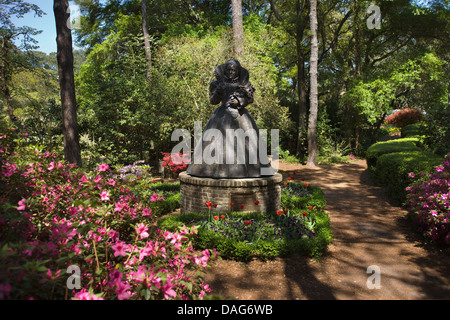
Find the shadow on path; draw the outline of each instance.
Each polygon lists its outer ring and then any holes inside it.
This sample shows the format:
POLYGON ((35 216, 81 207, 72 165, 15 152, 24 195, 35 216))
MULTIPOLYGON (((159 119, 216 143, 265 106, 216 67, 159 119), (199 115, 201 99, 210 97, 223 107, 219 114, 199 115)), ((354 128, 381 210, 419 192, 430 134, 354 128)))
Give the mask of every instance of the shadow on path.
POLYGON ((327 202, 326 211, 330 217, 334 239, 326 254, 318 261, 302 256, 295 255, 266 262, 254 261, 243 263, 225 260, 215 263, 205 278, 205 282, 209 283, 215 294, 240 299, 299 300, 305 299, 314 300, 349 299, 364 300, 387 299, 450 299, 450 256, 432 247, 426 247, 412 231, 405 218, 406 212, 390 203, 383 189, 372 184, 365 161, 361 160, 349 164, 323 165, 313 168, 298 165, 280 164, 280 170, 285 180, 296 171, 295 182, 303 182, 318 186, 324 191, 327 202), (371 289, 367 286, 369 277, 373 274, 366 272, 369 266, 376 266, 380 268, 381 289, 371 289))

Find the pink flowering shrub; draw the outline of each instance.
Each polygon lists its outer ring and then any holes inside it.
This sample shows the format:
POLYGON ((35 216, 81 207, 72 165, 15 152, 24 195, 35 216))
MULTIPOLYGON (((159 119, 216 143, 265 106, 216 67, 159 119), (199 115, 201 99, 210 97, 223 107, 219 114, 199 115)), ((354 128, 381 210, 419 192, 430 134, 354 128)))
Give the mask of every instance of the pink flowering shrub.
POLYGON ((173 176, 178 174, 186 168, 190 162, 189 154, 185 154, 179 153, 180 154, 163 153, 163 160, 161 164, 164 169, 167 170, 172 173, 173 176))
POLYGON ((200 253, 195 252, 191 244, 191 239, 196 233, 196 228, 185 228, 173 232, 163 231, 152 227, 154 220, 152 210, 137 198, 126 184, 120 184, 112 178, 108 164, 102 164, 89 174, 57 159, 56 155, 20 146, 14 138, 14 131, 0 132, 0 287, 0 299, 187 299, 202 298, 210 289, 201 279, 201 274, 217 253, 206 250, 200 253), (80 271, 79 287, 68 268, 75 265, 80 271))
POLYGON ((387 117, 386 116, 385 123, 387 124, 391 124, 401 128, 405 127, 405 126, 419 122, 422 120, 422 114, 419 110, 407 108, 405 108, 387 117))
POLYGON ((406 207, 413 219, 413 221, 419 231, 424 235, 426 239, 430 240, 435 243, 450 246, 450 152, 441 166, 436 167, 434 172, 428 175, 422 174, 417 177, 412 173, 408 176, 416 181, 407 187, 407 196, 406 207))

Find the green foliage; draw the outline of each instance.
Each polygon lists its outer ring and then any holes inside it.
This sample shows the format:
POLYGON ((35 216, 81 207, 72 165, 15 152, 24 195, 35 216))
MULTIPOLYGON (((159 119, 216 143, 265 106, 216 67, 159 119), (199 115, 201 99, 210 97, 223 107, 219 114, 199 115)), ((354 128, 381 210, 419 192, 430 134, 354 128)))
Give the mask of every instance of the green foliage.
POLYGON ((384 154, 400 152, 418 152, 422 150, 416 145, 419 143, 419 139, 414 137, 415 138, 402 138, 393 140, 385 141, 381 141, 376 143, 372 145, 367 149, 366 156, 367 163, 370 171, 373 172, 377 164, 377 159, 384 154))
POLYGON ((303 184, 289 182, 282 187, 281 206, 284 210, 293 209, 306 210, 311 206, 318 210, 325 209, 326 203, 323 191, 319 188, 315 186, 310 185, 306 186, 303 184))
MULTIPOLYGON (((81 113, 80 118, 82 146, 89 149, 91 161, 98 159, 112 163, 129 163, 142 159, 155 163, 163 152, 169 152, 176 143, 170 140, 173 131, 181 128, 189 130, 193 133, 194 121, 200 121, 205 125, 216 106, 210 105, 208 97, 209 84, 213 79, 213 67, 227 60, 231 51, 231 29, 222 27, 214 33, 209 31, 200 35, 187 34, 168 38, 161 42, 157 51, 153 56, 151 79, 145 79, 146 64, 142 42, 139 37, 128 36, 127 30, 137 23, 135 18, 122 16, 115 23, 118 31, 110 34, 102 44, 93 47, 81 69, 78 81, 80 90, 79 99, 81 113)), ((272 59, 276 44, 276 32, 269 27, 256 22, 250 22, 253 26, 246 34, 246 56, 240 61, 250 72, 252 84, 256 87, 255 102, 248 108, 260 128, 270 129, 275 128, 280 129, 281 140, 292 125, 286 108, 281 107, 277 98, 277 70, 272 59)))
POLYGON ((443 157, 428 152, 414 151, 410 151, 408 152, 398 152, 383 154, 377 160, 374 172, 374 176, 377 183, 385 188, 391 199, 395 202, 400 205, 406 200, 406 187, 411 183, 411 179, 407 175, 411 173, 418 175, 421 173, 430 173, 434 167, 442 163, 443 157))
POLYGON ((417 136, 422 136, 423 130, 424 132, 424 126, 426 126, 422 123, 414 123, 416 124, 411 124, 401 128, 401 137, 404 138, 409 138, 417 136))

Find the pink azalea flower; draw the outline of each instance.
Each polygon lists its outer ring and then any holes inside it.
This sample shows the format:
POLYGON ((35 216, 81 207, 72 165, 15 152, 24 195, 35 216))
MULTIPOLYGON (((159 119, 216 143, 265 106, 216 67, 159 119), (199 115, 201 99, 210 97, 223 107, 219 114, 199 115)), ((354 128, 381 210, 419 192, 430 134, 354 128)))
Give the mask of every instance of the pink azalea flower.
POLYGON ((164 296, 164 299, 169 299, 170 297, 174 298, 176 297, 176 293, 173 289, 175 286, 175 284, 174 284, 169 281, 168 281, 162 286, 161 290, 164 296))
POLYGON ((22 211, 26 209, 25 201, 27 200, 23 199, 18 202, 19 206, 18 206, 17 210, 22 211))
POLYGON ((50 171, 54 169, 55 167, 55 162, 52 161, 47 169, 50 171))
POLYGON ((74 299, 77 300, 105 300, 101 297, 99 297, 92 293, 91 293, 85 289, 82 289, 74 295, 74 299))
POLYGON ((152 214, 152 210, 150 208, 150 210, 146 208, 144 208, 142 212, 142 216, 150 216, 152 214))
POLYGON ((130 294, 132 293, 128 290, 132 288, 131 287, 128 283, 119 281, 115 284, 117 284, 115 291, 115 292, 117 295, 119 300, 125 300, 130 298, 132 294, 130 294))
POLYGON ((100 194, 101 200, 102 201, 108 201, 109 199, 109 194, 107 190, 105 190, 100 194))
POLYGON ((119 241, 117 243, 111 246, 114 251, 114 255, 115 257, 120 256, 125 256, 127 255, 126 251, 129 250, 129 244, 128 246, 125 242, 119 241))
POLYGON ((140 239, 148 238, 149 236, 148 232, 148 227, 141 223, 136 226, 136 231, 140 237, 140 239))
POLYGON ((123 204, 121 202, 117 202, 115 205, 115 209, 114 210, 118 212, 120 212, 123 208, 123 204))
POLYGON ((98 171, 102 172, 106 171, 110 168, 108 164, 100 164, 98 167, 98 171))

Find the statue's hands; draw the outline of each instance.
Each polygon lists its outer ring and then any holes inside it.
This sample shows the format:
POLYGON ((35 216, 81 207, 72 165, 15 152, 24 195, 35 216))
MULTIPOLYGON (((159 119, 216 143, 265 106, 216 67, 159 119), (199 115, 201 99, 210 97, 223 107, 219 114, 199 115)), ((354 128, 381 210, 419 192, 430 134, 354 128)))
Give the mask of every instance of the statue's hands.
POLYGON ((234 99, 231 99, 230 103, 235 106, 236 106, 240 103, 239 102, 236 98, 232 98, 234 99))
POLYGON ((237 98, 233 96, 228 100, 228 106, 235 108, 239 107, 240 104, 237 98))

